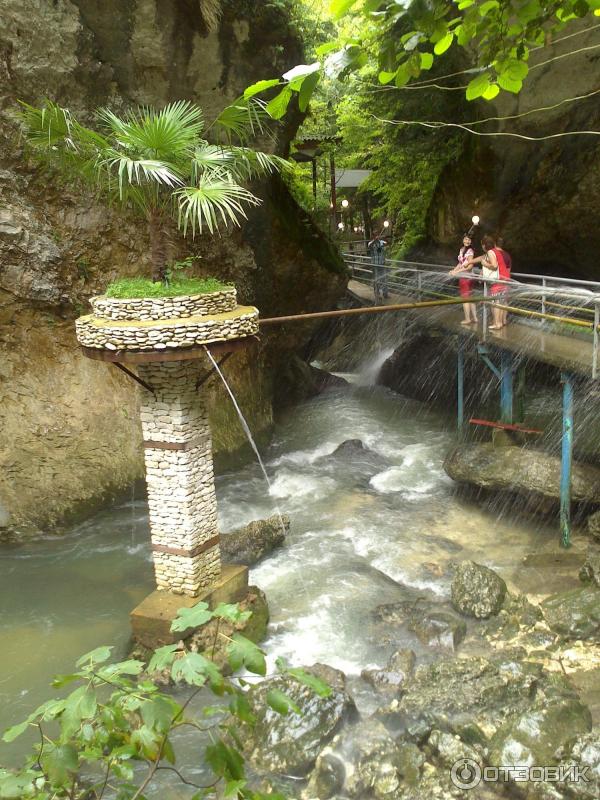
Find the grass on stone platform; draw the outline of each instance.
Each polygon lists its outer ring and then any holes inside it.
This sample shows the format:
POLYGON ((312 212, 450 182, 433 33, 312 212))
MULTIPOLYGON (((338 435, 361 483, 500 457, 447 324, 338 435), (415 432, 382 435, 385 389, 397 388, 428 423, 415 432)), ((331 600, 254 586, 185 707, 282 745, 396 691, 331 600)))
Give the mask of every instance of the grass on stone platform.
POLYGON ((215 278, 181 278, 172 280, 167 287, 159 281, 155 283, 148 279, 140 277, 134 278, 122 278, 112 283, 106 288, 105 296, 112 298, 128 299, 173 297, 183 295, 189 295, 206 294, 231 288, 231 284, 224 283, 215 278))

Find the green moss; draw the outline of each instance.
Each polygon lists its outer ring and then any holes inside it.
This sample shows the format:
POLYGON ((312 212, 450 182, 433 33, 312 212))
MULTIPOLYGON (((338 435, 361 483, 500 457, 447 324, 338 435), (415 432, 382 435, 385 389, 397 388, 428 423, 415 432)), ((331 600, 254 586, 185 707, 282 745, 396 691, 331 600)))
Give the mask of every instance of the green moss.
POLYGON ((139 277, 135 278, 122 278, 110 284, 105 293, 107 297, 127 299, 161 297, 172 297, 182 295, 206 294, 231 288, 231 284, 224 283, 215 278, 183 278, 172 281, 166 286, 159 282, 154 282, 145 278, 139 277))

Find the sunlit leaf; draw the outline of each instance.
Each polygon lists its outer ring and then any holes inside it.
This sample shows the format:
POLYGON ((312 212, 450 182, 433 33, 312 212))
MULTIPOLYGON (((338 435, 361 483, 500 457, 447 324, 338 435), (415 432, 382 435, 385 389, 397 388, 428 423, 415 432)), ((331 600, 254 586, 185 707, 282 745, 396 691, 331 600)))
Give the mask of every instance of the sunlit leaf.
POLYGON ((250 98, 272 87, 280 85, 280 79, 271 79, 267 80, 262 80, 255 83, 245 89, 243 94, 244 98, 250 98))
POLYGON ((276 689, 267 691, 266 699, 269 706, 278 713, 285 716, 291 711, 300 714, 301 712, 297 704, 287 695, 281 691, 276 689))
POLYGON ((330 12, 334 18, 338 19, 345 15, 352 7, 356 4, 357 0, 332 0, 330 6, 330 12))
POLYGON ((170 668, 176 656, 179 646, 178 644, 169 644, 156 649, 149 663, 148 668, 148 672, 162 671, 163 669, 170 668))
POLYGON ((212 619, 213 614, 206 602, 201 601, 190 608, 179 608, 177 615, 173 621, 170 628, 171 632, 183 632, 203 625, 212 619))
POLYGON ((447 51, 451 45, 454 39, 454 33, 450 30, 445 36, 435 43, 434 48, 434 52, 436 55, 440 55, 447 51))
POLYGON ((469 82, 466 91, 466 96, 467 100, 473 100, 483 95, 485 91, 487 91, 490 86, 490 78, 489 73, 485 72, 478 75, 469 82))
POLYGON ((252 673, 264 676, 266 673, 266 663, 264 654, 260 648, 253 642, 239 634, 234 634, 232 642, 229 644, 227 652, 230 664, 234 671, 240 669, 243 665, 252 673))
POLYGON ((293 91, 289 86, 285 86, 267 105, 265 111, 274 119, 280 119, 285 115, 290 101, 293 95, 293 91))
POLYGON ((103 663, 110 658, 113 647, 111 646, 101 646, 89 652, 82 656, 77 660, 76 665, 78 667, 88 666, 103 663))

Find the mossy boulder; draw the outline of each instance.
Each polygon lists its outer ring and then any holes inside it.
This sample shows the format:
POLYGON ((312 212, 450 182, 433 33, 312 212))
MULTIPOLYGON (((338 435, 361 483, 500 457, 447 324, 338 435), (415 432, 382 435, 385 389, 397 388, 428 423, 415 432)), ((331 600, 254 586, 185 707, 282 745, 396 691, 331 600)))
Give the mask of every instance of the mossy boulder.
POLYGON ((484 566, 471 561, 460 563, 455 573, 451 586, 451 592, 452 604, 456 610, 467 616, 482 619, 498 614, 502 607, 507 590, 504 580, 492 570, 484 566))
POLYGON ((556 763, 555 755, 561 746, 575 737, 590 732, 592 725, 591 712, 579 699, 564 697, 543 706, 525 711, 503 726, 494 737, 491 743, 489 761, 494 766, 530 766, 551 765, 556 763))
POLYGON ((329 684, 331 691, 327 697, 322 697, 290 675, 280 675, 270 678, 251 688, 247 694, 250 710, 257 720, 252 727, 247 726, 241 731, 245 754, 254 768, 263 773, 275 773, 297 776, 305 776, 314 765, 319 753, 335 733, 354 705, 346 689, 345 677, 343 673, 328 666, 318 664, 304 669, 329 684), (290 710, 287 715, 282 715, 270 707, 267 701, 268 693, 276 690, 282 692, 299 708, 300 713, 290 710))
POLYGON ((577 639, 600 638, 600 590, 595 584, 552 595, 542 602, 541 606, 545 621, 552 630, 568 639, 577 639))
POLYGON ((225 562, 231 564, 241 564, 249 566, 255 564, 283 543, 290 526, 290 519, 285 515, 280 516, 277 514, 263 520, 254 520, 242 528, 221 535, 221 547, 222 557, 225 562))

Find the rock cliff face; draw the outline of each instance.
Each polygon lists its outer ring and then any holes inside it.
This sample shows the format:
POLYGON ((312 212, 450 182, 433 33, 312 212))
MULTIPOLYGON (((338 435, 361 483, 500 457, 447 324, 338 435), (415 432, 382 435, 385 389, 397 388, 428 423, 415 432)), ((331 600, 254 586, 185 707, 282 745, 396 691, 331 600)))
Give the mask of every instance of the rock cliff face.
MULTIPOLYGON (((173 4, 150 0, 3 0, 0 28, 0 430, 0 526, 24 529, 50 526, 124 486, 143 473, 137 415, 138 389, 116 370, 80 357, 74 335, 74 319, 87 309, 87 300, 117 276, 146 273, 149 263, 147 234, 137 218, 116 212, 27 160, 13 116, 17 99, 33 102, 50 97, 88 120, 94 107, 105 104, 118 109, 137 103, 162 103, 187 97, 201 104, 208 119, 253 81, 280 73, 303 58, 300 44, 291 31, 283 4, 230 0, 219 3, 210 0, 180 0, 173 4)), ((255 188, 265 202, 251 213, 244 228, 220 239, 187 241, 173 235, 173 256, 197 255, 198 272, 236 281, 240 302, 256 304, 265 315, 315 309, 333 303, 344 286, 343 268, 334 251, 296 206, 279 180, 255 188)), ((284 353, 299 347, 310 331, 266 338, 254 354, 237 354, 225 370, 254 431, 265 434, 272 423, 274 378, 284 353)), ((243 435, 218 385, 212 380, 207 384, 217 453, 223 454, 241 447, 243 435)), ((284 151, 295 127, 293 120, 279 132, 278 150, 284 151)))
MULTIPOLYGON (((469 137, 462 157, 443 172, 429 215, 430 238, 453 257, 460 243, 460 236, 474 213, 480 214, 485 229, 502 232, 513 255, 514 270, 524 272, 543 272, 600 280, 597 252, 600 242, 597 214, 600 198, 600 136, 577 135, 534 141, 521 140, 511 137, 469 137)), ((600 61, 597 29, 590 29, 590 23, 576 23, 563 33, 569 37, 532 54, 530 73, 521 94, 514 98, 504 96, 497 104, 470 104, 470 119, 527 114, 519 118, 479 125, 478 131, 512 132, 531 137, 541 137, 573 131, 600 130, 600 105, 597 92, 600 76, 600 61), (538 113, 527 113, 540 108, 548 109, 538 113)))

